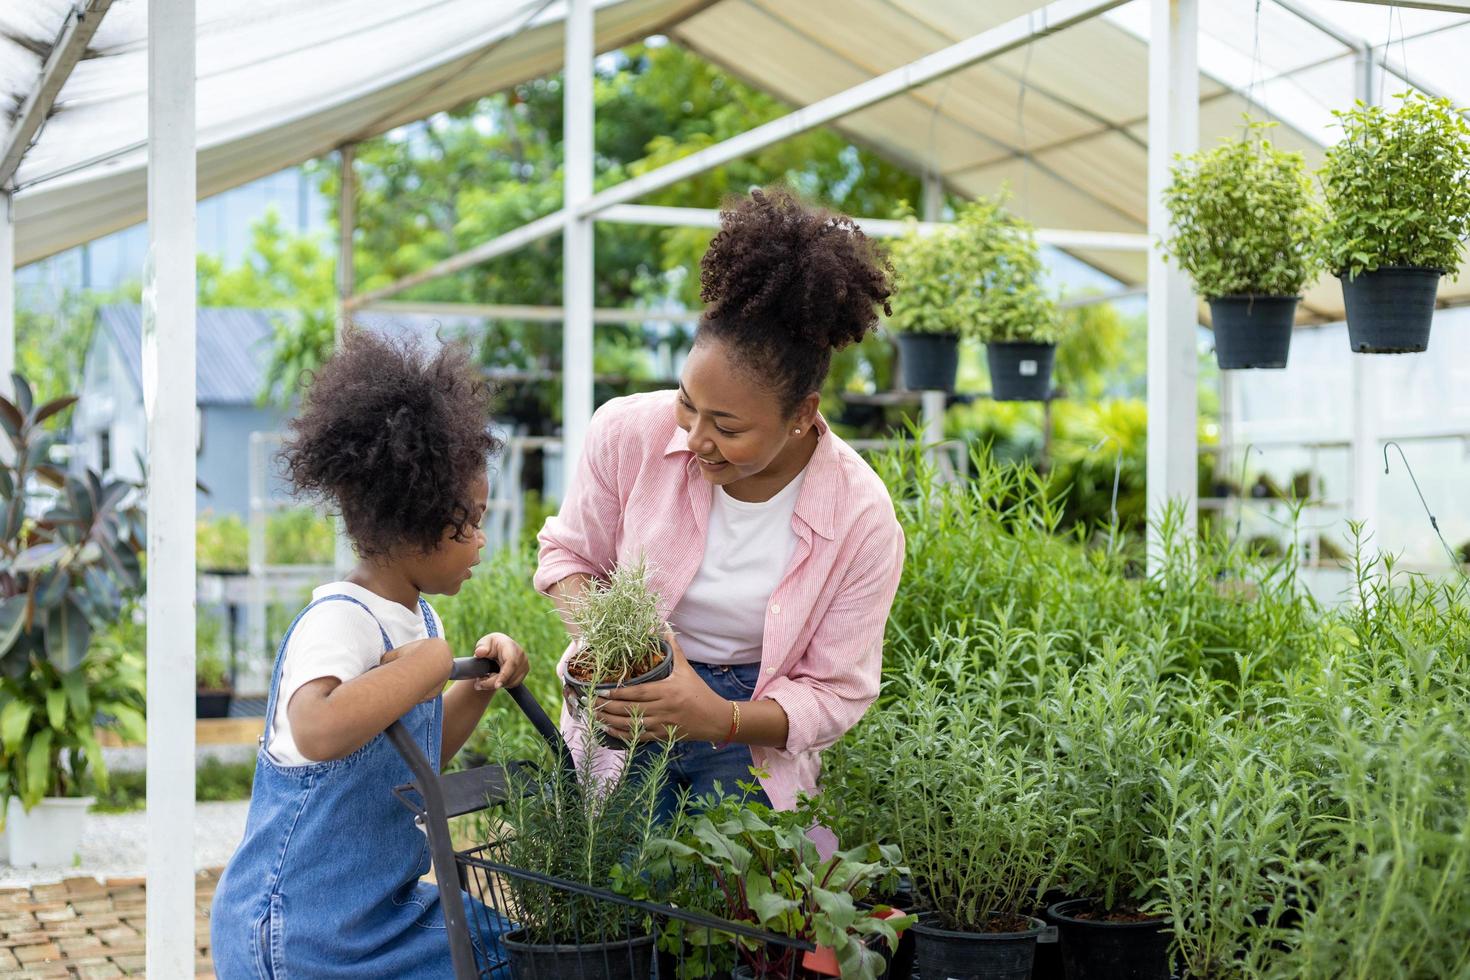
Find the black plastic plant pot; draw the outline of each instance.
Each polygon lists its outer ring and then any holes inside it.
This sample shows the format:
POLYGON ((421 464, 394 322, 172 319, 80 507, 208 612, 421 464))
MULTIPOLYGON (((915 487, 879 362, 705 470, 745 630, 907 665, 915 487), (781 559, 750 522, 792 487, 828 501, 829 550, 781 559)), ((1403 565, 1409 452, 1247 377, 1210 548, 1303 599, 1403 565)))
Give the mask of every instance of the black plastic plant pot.
POLYGON ((507 952, 512 977, 516 980, 647 980, 652 974, 654 937, 650 935, 631 939, 600 943, 543 945, 526 943, 524 931, 516 931, 502 938, 502 944, 507 952))
POLYGON ((969 980, 1027 980, 1031 977, 1037 940, 1047 926, 1040 919, 1026 917, 1030 927, 1023 931, 996 933, 971 933, 943 929, 930 922, 922 922, 911 927, 916 941, 916 958, 920 980, 946 980, 953 977, 963 977, 969 980))
POLYGON ((1055 920, 1051 918, 1049 910, 1052 905, 1068 899, 1070 896, 1059 890, 1051 890, 1035 901, 1036 916, 1044 921, 1051 928, 1038 939, 1033 967, 1032 980, 1065 980, 1065 974, 1055 920))
POLYGON ((1050 394, 1055 345, 1019 342, 991 342, 986 344, 993 399, 997 401, 1046 401, 1050 394))
POLYGON ((1341 275, 1351 350, 1355 352, 1383 354, 1423 352, 1427 349, 1439 281, 1443 274, 1440 270, 1411 267, 1384 267, 1355 276, 1341 275))
POLYGON ((223 691, 196 691, 196 718, 214 719, 228 717, 229 710, 232 699, 232 692, 227 690, 223 691))
POLYGON ((1133 922, 1077 917, 1094 911, 1096 905, 1087 898, 1056 903, 1048 911, 1048 917, 1058 925, 1062 960, 1067 980, 1171 980, 1169 948, 1172 936, 1167 920, 1159 919, 1133 922))
MULTIPOLYGON (((621 687, 631 687, 653 682, 667 678, 672 673, 673 661, 672 652, 666 641, 660 638, 658 642, 663 655, 661 660, 650 670, 639 676, 625 681, 602 683, 594 685, 569 676, 565 678, 565 683, 574 693, 576 705, 580 706, 594 689, 598 694, 621 687)), ((598 729, 598 739, 603 746, 616 749, 628 749, 627 742, 605 729, 598 729)))
POLYGON ((958 366, 958 336, 954 334, 901 333, 897 335, 904 386, 913 391, 935 390, 954 392, 958 366))
POLYGON ((1217 363, 1221 370, 1263 369, 1286 368, 1298 297, 1264 296, 1227 296, 1209 299, 1217 363))

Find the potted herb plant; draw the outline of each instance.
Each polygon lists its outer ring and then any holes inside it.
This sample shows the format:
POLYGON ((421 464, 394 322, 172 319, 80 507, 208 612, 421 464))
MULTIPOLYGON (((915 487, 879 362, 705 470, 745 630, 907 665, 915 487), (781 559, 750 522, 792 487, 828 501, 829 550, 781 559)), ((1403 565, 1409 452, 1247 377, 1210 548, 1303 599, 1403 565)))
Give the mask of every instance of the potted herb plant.
MULTIPOLYGON (((635 764, 632 753, 625 753, 615 774, 599 769, 595 753, 583 753, 574 770, 560 764, 543 744, 539 764, 530 767, 509 761, 521 746, 509 738, 495 741, 491 753, 506 765, 509 799, 494 811, 499 821, 490 852, 507 865, 599 890, 622 880, 647 880, 654 863, 653 845, 662 831, 655 819, 657 793, 668 767, 670 741, 635 764)), ((504 882, 516 910, 517 929, 502 938, 515 980, 646 980, 652 972, 654 939, 644 913, 634 907, 530 879, 510 877, 504 882)), ((584 712, 578 724, 590 724, 584 712)))
POLYGON ((1450 101, 1407 92, 1395 109, 1360 104, 1352 110, 1336 112, 1344 131, 1340 142, 1328 149, 1319 175, 1328 211, 1324 237, 1328 264, 1342 282, 1351 348, 1358 353, 1397 353, 1426 351, 1440 277, 1458 270, 1463 245, 1470 232, 1470 129, 1450 101))
POLYGON ((913 929, 920 976, 961 976, 994 980, 1025 980, 1031 975, 1037 942, 1046 924, 1030 915, 1035 895, 1045 893, 1055 860, 1054 838, 1061 814, 1048 798, 1053 780, 1046 767, 1027 757, 1024 740, 1012 739, 985 699, 957 694, 952 677, 906 685, 903 711, 893 711, 879 728, 867 732, 879 745, 892 745, 900 762, 875 788, 882 798, 875 805, 891 809, 895 840, 908 865, 920 917, 913 929))
POLYGON ((1191 277, 1199 294, 1209 302, 1218 365, 1222 369, 1285 368, 1297 306, 1302 291, 1321 269, 1318 244, 1322 221, 1302 155, 1276 148, 1264 135, 1271 124, 1248 121, 1246 135, 1178 161, 1164 197, 1171 216, 1172 235, 1165 244, 1169 256, 1191 277))
POLYGON ((884 905, 865 907, 859 904, 875 889, 891 888, 903 870, 896 847, 868 843, 823 857, 807 831, 821 817, 810 801, 792 811, 779 811, 735 794, 701 800, 697 814, 677 824, 672 836, 654 843, 661 862, 652 879, 655 888, 662 882, 680 882, 670 899, 678 906, 697 909, 777 935, 816 944, 814 952, 713 933, 671 925, 673 945, 695 942, 708 948, 683 972, 703 975, 712 968, 733 968, 732 978, 837 977, 872 980, 882 976, 902 930, 913 922, 904 912, 884 905))
POLYGON ((201 651, 196 658, 196 718, 227 718, 234 691, 228 675, 228 666, 216 651, 201 646, 201 651))
POLYGON ((1077 897, 1050 906, 1047 917, 1058 925, 1065 971, 1071 980, 1124 976, 1146 980, 1169 980, 1169 919, 1150 910, 1165 868, 1158 842, 1163 826, 1155 806, 1159 793, 1159 777, 1168 760, 1173 730, 1167 708, 1168 688, 1151 658, 1110 640, 1085 664, 1070 674, 1057 675, 1038 709, 1042 727, 1059 748, 1060 778, 1055 789, 1059 810, 1077 816, 1057 869, 1063 889, 1077 897))
MULTIPOLYGON (((566 681, 576 704, 581 704, 600 691, 643 684, 667 678, 673 667, 672 651, 664 638, 668 628, 660 613, 658 596, 649 586, 649 572, 643 560, 615 567, 604 581, 593 582, 572 605, 570 618, 580 640, 565 667, 566 681)), ((604 729, 591 713, 587 713, 601 743, 612 748, 627 748, 620 737, 604 729)))
POLYGON ((46 427, 77 401, 71 395, 38 405, 26 378, 12 374, 15 401, 0 398, 0 430, 10 443, 9 460, 0 461, 0 712, 0 802, 4 807, 12 864, 70 863, 88 801, 83 794, 106 779, 93 725, 101 712, 132 737, 142 738, 142 670, 131 671, 126 663, 97 663, 87 656, 93 627, 118 617, 125 592, 138 587, 143 527, 133 484, 107 480, 90 471, 80 475, 64 473, 47 461, 58 434, 46 427))

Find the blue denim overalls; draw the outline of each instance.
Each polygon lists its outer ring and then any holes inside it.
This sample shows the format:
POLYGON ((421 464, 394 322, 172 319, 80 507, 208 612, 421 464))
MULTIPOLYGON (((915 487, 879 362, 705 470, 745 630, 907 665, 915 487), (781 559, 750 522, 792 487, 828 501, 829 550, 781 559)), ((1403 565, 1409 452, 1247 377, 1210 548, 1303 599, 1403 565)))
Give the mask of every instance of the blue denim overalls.
MULTIPOLYGON (((343 759, 301 766, 280 766, 260 748, 244 839, 220 880, 211 914, 212 957, 220 980, 415 978, 438 980, 454 976, 437 887, 419 880, 430 868, 427 839, 391 790, 411 781, 411 773, 389 740, 382 733, 343 759)), ((442 696, 416 705, 400 719, 431 761, 439 759, 442 733, 442 696)), ((303 614, 322 601, 348 601, 372 611, 350 595, 328 595, 307 606, 289 628, 278 652, 266 712, 267 726, 274 717, 286 643, 303 614)), ((473 933, 476 923, 505 923, 466 895, 466 915, 473 933)), ((497 936, 472 935, 483 966, 486 942, 499 954, 497 936)), ((419 599, 429 637, 438 636, 428 604, 419 599)), ((394 646, 379 622, 385 652, 394 646)))

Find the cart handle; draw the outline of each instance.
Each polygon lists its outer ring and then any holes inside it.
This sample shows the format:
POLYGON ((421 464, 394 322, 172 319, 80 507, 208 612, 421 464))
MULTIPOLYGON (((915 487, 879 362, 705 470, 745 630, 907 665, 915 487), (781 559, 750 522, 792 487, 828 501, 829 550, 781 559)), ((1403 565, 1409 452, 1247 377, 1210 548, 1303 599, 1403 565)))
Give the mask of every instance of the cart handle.
MULTIPOLYGON (((566 749, 559 729, 546 714, 529 690, 521 684, 505 689, 544 740, 560 755, 564 756, 566 749)), ((499 671, 499 662, 491 658, 470 657, 453 659, 449 680, 460 680, 488 676, 499 671)))

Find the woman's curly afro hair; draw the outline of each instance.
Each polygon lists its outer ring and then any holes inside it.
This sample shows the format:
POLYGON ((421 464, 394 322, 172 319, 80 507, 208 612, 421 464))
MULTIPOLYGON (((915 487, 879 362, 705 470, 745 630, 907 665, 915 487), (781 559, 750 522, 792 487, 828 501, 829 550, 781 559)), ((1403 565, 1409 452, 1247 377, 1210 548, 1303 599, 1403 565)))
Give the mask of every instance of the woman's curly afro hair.
POLYGON ((501 443, 488 430, 493 392, 461 344, 446 344, 430 357, 412 340, 392 340, 357 328, 344 333, 342 344, 315 376, 280 456, 297 494, 319 498, 339 510, 360 556, 377 557, 435 550, 448 529, 458 541, 474 532, 469 490, 501 443))
POLYGON ((830 366, 832 352, 862 339, 877 323, 877 306, 890 316, 892 266, 849 217, 805 205, 787 189, 758 190, 726 205, 721 214, 721 227, 701 261, 701 297, 707 305, 698 332, 718 338, 751 373, 777 395, 785 412, 792 412, 806 395, 820 390, 830 366))

